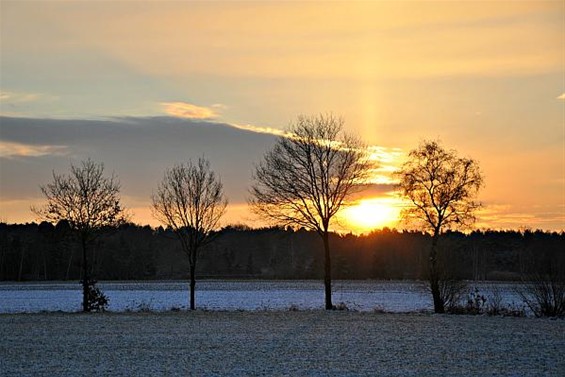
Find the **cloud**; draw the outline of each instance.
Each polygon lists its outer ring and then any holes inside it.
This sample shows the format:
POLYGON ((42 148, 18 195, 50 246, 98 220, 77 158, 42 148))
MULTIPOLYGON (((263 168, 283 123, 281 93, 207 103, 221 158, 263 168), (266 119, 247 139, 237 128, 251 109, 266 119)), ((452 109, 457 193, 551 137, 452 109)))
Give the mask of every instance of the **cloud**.
MULTIPOLYGON (((181 118, 194 119, 212 119, 218 117, 218 115, 213 108, 199 106, 192 104, 184 102, 164 102, 160 105, 164 107, 165 114, 166 113, 169 115, 181 118)), ((217 104, 212 107, 216 109, 222 108, 217 104)))
POLYGON ((565 207, 561 205, 545 205, 531 206, 491 203, 485 203, 483 208, 478 211, 478 220, 476 227, 480 229, 514 229, 518 228, 535 229, 558 229, 563 230, 563 224, 565 221, 564 211, 565 207))
MULTIPOLYGON (((202 120, 217 118, 220 111, 225 110, 227 106, 220 104, 214 104, 209 107, 204 107, 184 102, 164 102, 160 103, 163 107, 166 114, 180 118, 202 120)), ((230 123, 225 125, 227 125, 239 130, 249 131, 255 133, 279 136, 285 136, 288 134, 284 130, 268 127, 264 127, 247 124, 245 125, 233 123, 230 123)))
POLYGON ((371 145, 366 147, 369 155, 369 161, 374 164, 369 180, 372 184, 383 185, 394 185, 396 181, 392 174, 401 166, 404 153, 400 148, 390 148, 379 146, 371 145))
MULTIPOLYGON (((41 119, 0 117, 2 128, 0 144, 0 156, 4 157, 0 171, 0 190, 3 200, 25 200, 36 197, 39 193, 37 187, 50 179, 49 173, 53 170, 63 172, 69 169, 69 155, 75 162, 88 157, 104 163, 109 172, 115 171, 122 183, 123 193, 128 199, 127 205, 136 213, 135 221, 149 221, 141 208, 148 206, 152 191, 162 178, 163 171, 173 164, 203 155, 210 160, 213 168, 221 177, 231 203, 245 203, 253 167, 284 131, 263 127, 222 123, 212 120, 202 120, 163 116, 159 117, 133 117, 90 120, 70 119, 41 119), (16 156, 37 156, 32 163, 16 156)), ((394 187, 384 179, 364 187, 364 195, 380 196, 388 195, 394 187)), ((396 152, 392 149, 373 147, 375 158, 382 162, 387 161, 387 151, 396 152)), ((231 217, 230 222, 247 221, 242 213, 235 211, 231 217)), ((387 171, 377 171, 378 176, 386 177, 387 171)), ((395 161, 390 161, 387 165, 393 165, 395 161)))
POLYGON ((565 100, 565 93, 561 94, 560 96, 556 97, 556 99, 563 100, 565 100))
POLYGON ((19 157, 37 157, 49 155, 63 155, 67 154, 68 150, 67 146, 49 145, 35 145, 13 142, 0 141, 0 157, 8 158, 19 157))
POLYGON ((2 90, 0 93, 0 116, 15 117, 24 117, 26 116, 35 109, 42 108, 46 105, 61 99, 57 96, 42 93, 20 92, 2 90))
POLYGON ((283 130, 269 127, 265 127, 250 125, 249 124, 245 125, 241 125, 233 123, 229 124, 229 125, 237 129, 248 131, 256 133, 273 135, 278 136, 287 136, 287 132, 283 130))
POLYGON ((0 91, 0 101, 8 103, 16 103, 31 102, 36 101, 42 97, 42 94, 36 93, 26 93, 18 92, 4 91, 0 91))
POLYGON ((395 195, 396 191, 396 185, 393 183, 366 183, 368 184, 359 185, 359 190, 353 196, 354 199, 362 198, 375 197, 387 197, 395 195))
MULTIPOLYGON (((33 18, 39 31, 47 19, 63 25, 76 40, 103 47, 105 53, 145 73, 185 76, 216 75, 239 77, 261 77, 352 78, 356 79, 442 77, 449 75, 484 76, 528 75, 549 72, 560 72, 561 65, 559 21, 562 16, 562 7, 556 2, 514 2, 511 6, 494 2, 460 4, 448 2, 439 7, 426 2, 418 2, 408 7, 402 2, 319 3, 269 2, 260 7, 236 7, 230 4, 217 4, 195 7, 181 2, 165 7, 157 7, 150 2, 142 7, 136 17, 122 17, 125 11, 115 7, 84 10, 66 4, 49 8, 49 18, 41 12, 33 18), (123 43, 124 40, 144 40, 151 36, 152 43, 123 43), (175 27, 163 28, 160 19, 175 27), (213 16, 217 22, 205 22, 213 16), (178 51, 191 51, 183 54, 178 51)), ((19 30, 21 19, 30 20, 29 4, 16 8, 12 29, 19 30)), ((61 39, 46 33, 46 39, 56 46, 66 47, 61 39)), ((32 40, 34 33, 26 33, 26 45, 46 42, 32 40)))
POLYGON ((162 178, 163 171, 173 164, 204 156, 210 160, 213 168, 222 178, 230 202, 245 202, 252 165, 261 158, 263 153, 275 140, 275 136, 238 129, 230 125, 209 120, 201 120, 162 116, 137 118, 133 117, 90 120, 78 119, 45 119, 0 117, 2 154, 5 158, 1 161, 0 178, 0 191, 3 197, 18 198, 36 195, 38 185, 49 179, 49 171, 68 171, 69 158, 60 156, 67 151, 63 146, 68 146, 68 154, 75 162, 89 157, 104 163, 108 171, 117 173, 123 186, 124 193, 147 201, 156 185, 162 178), (42 156, 34 159, 33 165, 21 158, 13 158, 21 155, 42 156))

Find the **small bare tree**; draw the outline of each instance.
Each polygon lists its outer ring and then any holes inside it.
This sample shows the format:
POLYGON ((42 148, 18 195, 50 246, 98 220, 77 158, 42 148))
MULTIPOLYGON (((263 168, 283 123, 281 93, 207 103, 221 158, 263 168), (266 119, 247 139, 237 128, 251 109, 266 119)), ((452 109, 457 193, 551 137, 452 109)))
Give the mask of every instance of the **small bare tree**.
MULTIPOLYGON (((521 273, 521 283, 517 286, 516 291, 526 305, 536 317, 565 317, 565 253, 559 253, 549 249, 524 250, 522 257, 524 262, 521 273)), ((524 236, 525 239, 527 232, 524 236)))
POLYGON ((88 159, 79 166, 71 164, 71 171, 69 175, 60 175, 53 172, 53 181, 39 188, 48 201, 44 207, 38 208, 32 207, 32 211, 45 220, 56 223, 62 220, 66 220, 79 241, 82 252, 82 275, 83 297, 82 307, 84 312, 95 310, 104 309, 107 303, 105 298, 95 286, 96 282, 93 278, 87 251, 88 246, 99 236, 104 229, 118 226, 127 220, 124 209, 120 203, 120 185, 115 175, 104 177, 104 165, 88 159))
POLYGON ((474 214, 481 204, 473 200, 483 185, 483 177, 480 171, 478 163, 472 159, 458 157, 454 150, 446 150, 436 141, 424 141, 420 146, 409 153, 409 159, 396 174, 399 179, 398 187, 402 195, 410 201, 411 205, 403 211, 403 218, 409 222, 414 222, 432 233, 432 241, 429 254, 429 271, 430 286, 434 303, 434 312, 439 313, 445 312, 446 297, 441 293, 452 291, 446 286, 450 279, 445 277, 447 271, 440 271, 437 260, 438 240, 443 231, 450 229, 464 228, 473 224, 476 219, 474 214))
POLYGON ((190 309, 194 311, 195 305, 196 268, 200 250, 207 244, 213 240, 214 231, 218 226, 221 218, 225 212, 227 204, 223 191, 223 186, 220 180, 210 168, 209 161, 200 157, 196 164, 189 160, 186 164, 179 164, 164 173, 164 177, 152 199, 152 207, 154 217, 173 230, 181 244, 183 250, 188 257, 190 273, 190 309))
POLYGON ((331 264, 329 240, 330 222, 344 204, 348 196, 359 188, 367 176, 369 168, 363 146, 358 140, 343 133, 343 120, 332 115, 320 115, 318 116, 300 116, 295 124, 291 125, 287 136, 280 137, 274 148, 266 153, 262 162, 256 167, 249 202, 254 212, 281 225, 298 225, 317 232, 323 240, 325 256, 324 276, 325 290, 325 309, 332 309, 331 290, 331 264))
POLYGON ((526 275, 517 289, 517 292, 530 310, 538 317, 565 317, 565 271, 553 270, 547 273, 534 273, 526 275))

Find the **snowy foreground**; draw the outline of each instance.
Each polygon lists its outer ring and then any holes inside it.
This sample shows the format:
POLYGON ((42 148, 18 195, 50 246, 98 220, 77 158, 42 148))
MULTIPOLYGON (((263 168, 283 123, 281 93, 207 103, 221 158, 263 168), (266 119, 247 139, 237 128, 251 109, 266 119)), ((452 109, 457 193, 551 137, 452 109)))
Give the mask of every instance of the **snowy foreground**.
MULTIPOLYGON (((324 307, 323 285, 322 281, 238 281, 202 280, 197 283, 196 302, 198 308, 210 310, 287 310, 291 308, 302 310, 320 309, 324 307)), ((334 281, 333 286, 333 304, 343 304, 351 310, 362 311, 411 312, 433 311, 431 297, 424 282, 404 281, 334 281)), ((75 312, 81 309, 82 294, 80 285, 76 282, 0 283, 0 313, 33 313, 47 311, 75 312)), ((186 308, 188 300, 188 286, 186 282, 153 281, 149 282, 100 282, 99 286, 109 299, 109 311, 117 312, 130 311, 163 311, 186 308)), ((495 291, 500 294, 504 306, 521 306, 522 302, 515 292, 515 286, 511 283, 499 283, 469 282, 470 290, 478 289, 488 300, 495 291)))
POLYGON ((142 375, 219 376, 514 376, 563 376, 565 371, 565 321, 528 318, 420 314, 384 314, 364 312, 329 312, 319 311, 219 311, 82 314, 70 313, 26 314, 0 314, 0 376, 81 376, 100 375, 123 376, 142 375))

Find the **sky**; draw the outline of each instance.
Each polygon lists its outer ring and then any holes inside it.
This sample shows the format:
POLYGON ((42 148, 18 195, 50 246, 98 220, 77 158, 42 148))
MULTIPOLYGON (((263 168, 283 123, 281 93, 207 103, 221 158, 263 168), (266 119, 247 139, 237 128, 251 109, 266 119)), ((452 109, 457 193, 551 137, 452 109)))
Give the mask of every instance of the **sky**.
POLYGON ((344 118, 346 130, 360 137, 370 147, 382 168, 375 186, 363 195, 364 206, 350 208, 342 227, 360 230, 383 225, 400 227, 390 174, 423 139, 437 139, 463 156, 478 160, 487 183, 478 196, 484 205, 477 224, 478 228, 565 230, 565 3, 561 1, 427 1, 307 2, 53 1, 0 1, 0 220, 13 223, 38 220, 28 208, 43 203, 39 186, 50 181, 52 172, 64 173, 75 163, 89 157, 104 164, 108 173, 115 172, 121 181, 123 200, 136 223, 157 225, 149 210, 150 198, 167 167, 205 155, 221 177, 230 203, 224 223, 244 223, 255 227, 262 223, 249 213, 246 203, 253 167, 297 116, 331 112, 344 118))

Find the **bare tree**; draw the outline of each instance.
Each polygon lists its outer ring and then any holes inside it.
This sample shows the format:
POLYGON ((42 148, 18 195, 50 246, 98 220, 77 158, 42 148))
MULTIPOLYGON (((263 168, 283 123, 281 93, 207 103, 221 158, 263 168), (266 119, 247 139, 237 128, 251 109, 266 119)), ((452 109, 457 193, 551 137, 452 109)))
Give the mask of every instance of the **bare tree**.
MULTIPOLYGON (((565 317, 565 253, 560 253, 556 252, 550 248, 534 248, 521 251, 520 258, 523 264, 521 267, 521 282, 515 289, 518 294, 526 305, 536 317, 565 317)), ((525 243, 529 243, 528 239, 533 237, 532 232, 526 231, 523 235, 525 243)))
POLYGON ((213 240, 214 231, 218 226, 221 218, 225 212, 227 204, 223 191, 223 186, 220 180, 210 168, 209 161, 200 157, 196 164, 189 160, 186 164, 179 164, 164 173, 164 177, 152 199, 152 206, 154 217, 173 230, 181 244, 183 250, 188 257, 190 272, 190 309, 195 310, 195 303, 196 269, 199 253, 204 246, 213 240))
POLYGON ((476 219, 474 213, 481 206, 474 199, 483 184, 483 177, 477 162, 472 159, 458 157, 454 150, 446 150, 436 141, 423 141, 420 146, 409 153, 409 159, 396 174, 399 179, 398 187, 403 196, 409 200, 412 205, 402 211, 404 219, 410 222, 414 222, 432 233, 432 241, 429 254, 429 271, 430 286, 434 303, 434 311, 442 314, 445 310, 445 298, 441 293, 450 290, 444 286, 451 280, 445 277, 445 271, 440 271, 437 260, 438 240, 442 232, 448 229, 464 228, 473 224, 476 219))
POLYGON ((96 309, 103 309, 105 305, 105 298, 95 286, 96 281, 91 276, 92 270, 89 264, 87 248, 101 233, 106 228, 118 226, 126 221, 124 209, 120 203, 120 185, 115 175, 104 177, 104 165, 87 159, 78 166, 71 164, 71 171, 69 175, 60 175, 53 172, 53 181, 40 187, 43 194, 47 200, 45 207, 37 208, 32 207, 32 211, 45 220, 55 223, 65 219, 73 232, 78 238, 82 252, 82 275, 83 297, 82 307, 84 312, 89 312, 96 309))
POLYGON ((524 276, 521 283, 516 290, 519 295, 530 310, 538 317, 565 317, 565 270, 561 265, 561 268, 554 268, 545 273, 531 273, 524 276))
POLYGON ((332 309, 331 290, 331 264, 329 240, 330 222, 344 204, 348 196, 359 188, 367 176, 369 168, 363 146, 357 139, 343 133, 343 120, 331 115, 300 116, 288 131, 288 136, 280 137, 273 148, 265 154, 264 158, 256 168, 249 201, 254 212, 281 225, 298 225, 317 232, 323 240, 325 256, 325 309, 332 309))

